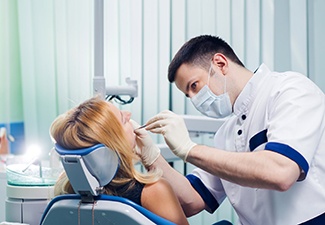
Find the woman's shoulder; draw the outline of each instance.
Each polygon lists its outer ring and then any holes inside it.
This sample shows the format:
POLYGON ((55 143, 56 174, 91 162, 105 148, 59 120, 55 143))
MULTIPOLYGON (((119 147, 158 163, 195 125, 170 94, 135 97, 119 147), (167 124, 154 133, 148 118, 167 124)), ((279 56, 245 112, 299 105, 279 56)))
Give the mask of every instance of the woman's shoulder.
POLYGON ((160 178, 159 180, 155 182, 150 184, 146 184, 143 189, 143 193, 144 192, 148 195, 154 195, 158 193, 163 194, 167 194, 173 191, 171 186, 167 180, 163 178, 160 178))
POLYGON ((174 204, 177 200, 176 194, 174 192, 169 182, 163 178, 160 178, 159 180, 154 183, 150 184, 147 184, 144 186, 141 198, 142 205, 145 207, 156 207, 160 205, 166 204, 166 206, 172 204, 174 204))
POLYGON ((141 199, 143 207, 144 207, 156 214, 164 218, 177 224, 188 224, 184 213, 174 191, 173 190, 169 182, 163 178, 160 178, 157 182, 150 184, 146 184, 143 190, 141 199))

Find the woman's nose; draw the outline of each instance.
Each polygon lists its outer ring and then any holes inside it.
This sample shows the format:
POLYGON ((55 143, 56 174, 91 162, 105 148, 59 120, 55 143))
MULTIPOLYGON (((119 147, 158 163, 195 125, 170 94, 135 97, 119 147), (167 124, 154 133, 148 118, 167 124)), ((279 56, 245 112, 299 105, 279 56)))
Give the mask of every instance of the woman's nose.
POLYGON ((128 122, 130 120, 131 116, 131 112, 125 111, 123 112, 125 117, 127 120, 128 122))

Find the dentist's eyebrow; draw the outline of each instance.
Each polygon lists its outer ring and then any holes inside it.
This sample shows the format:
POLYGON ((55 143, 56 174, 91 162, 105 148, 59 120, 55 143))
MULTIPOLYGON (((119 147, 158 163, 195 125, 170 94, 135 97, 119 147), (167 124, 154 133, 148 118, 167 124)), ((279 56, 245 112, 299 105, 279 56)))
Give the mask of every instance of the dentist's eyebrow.
POLYGON ((189 97, 188 94, 190 87, 191 81, 187 83, 186 87, 185 91, 186 90, 185 96, 188 97, 189 97))
POLYGON ((190 87, 190 82, 188 82, 186 86, 186 92, 188 92, 190 87))

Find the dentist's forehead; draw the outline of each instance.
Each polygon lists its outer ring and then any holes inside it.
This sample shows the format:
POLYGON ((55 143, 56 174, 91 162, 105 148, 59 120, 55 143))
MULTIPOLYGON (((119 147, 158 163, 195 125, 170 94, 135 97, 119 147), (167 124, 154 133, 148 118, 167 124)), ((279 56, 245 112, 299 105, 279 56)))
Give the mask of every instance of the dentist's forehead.
POLYGON ((188 94, 190 87, 192 83, 201 80, 204 76, 205 78, 207 73, 206 70, 199 66, 192 65, 188 64, 182 64, 176 72, 175 83, 178 89, 182 91, 185 95, 188 94))

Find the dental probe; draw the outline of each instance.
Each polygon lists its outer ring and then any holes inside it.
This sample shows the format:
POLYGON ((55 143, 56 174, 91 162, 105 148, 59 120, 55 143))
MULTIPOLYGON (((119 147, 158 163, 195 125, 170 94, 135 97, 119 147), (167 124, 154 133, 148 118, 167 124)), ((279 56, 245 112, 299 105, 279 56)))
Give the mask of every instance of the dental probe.
POLYGON ((146 124, 143 125, 135 129, 136 130, 138 130, 146 127, 148 125, 146 124))

